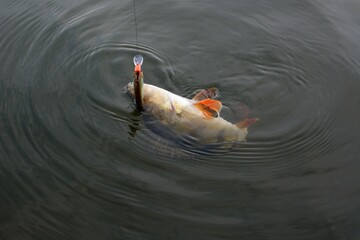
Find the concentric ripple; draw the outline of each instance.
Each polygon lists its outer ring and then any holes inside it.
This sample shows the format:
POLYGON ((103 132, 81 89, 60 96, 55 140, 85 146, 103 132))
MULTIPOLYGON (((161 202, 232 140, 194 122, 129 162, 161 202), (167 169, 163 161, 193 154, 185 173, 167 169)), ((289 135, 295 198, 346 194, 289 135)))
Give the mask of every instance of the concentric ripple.
POLYGON ((166 4, 162 1, 136 1, 139 38, 136 42, 132 1, 94 0, 60 1, 12 1, 2 0, 0 14, 0 73, 0 239, 7 239, 223 239, 304 239, 337 239, 340 235, 355 239, 360 199, 358 183, 359 131, 359 84, 358 29, 354 12, 358 3, 340 5, 335 1, 325 5, 321 1, 281 2, 201 1, 176 1, 166 4), (215 87, 219 89, 219 99, 223 104, 222 117, 234 123, 247 118, 257 117, 261 120, 250 128, 247 141, 201 144, 186 136, 181 136, 135 109, 133 100, 125 91, 126 84, 132 80, 133 65, 132 58, 138 52, 144 56, 144 81, 189 98, 200 89, 215 87))

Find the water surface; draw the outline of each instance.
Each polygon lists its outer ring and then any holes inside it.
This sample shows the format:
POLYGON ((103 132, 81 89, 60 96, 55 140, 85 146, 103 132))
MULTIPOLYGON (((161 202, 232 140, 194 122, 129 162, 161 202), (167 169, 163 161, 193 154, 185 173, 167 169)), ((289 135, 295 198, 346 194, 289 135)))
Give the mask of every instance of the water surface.
POLYGON ((288 239, 360 239, 360 209, 360 124, 360 81, 360 17, 360 4, 357 0, 337 1, 333 0, 301 1, 148 1, 136 0, 138 31, 138 47, 136 43, 132 1, 100 1, 84 0, 68 1, 0 0, 0 239, 288 239), (246 142, 202 145, 178 137, 155 124, 149 124, 144 116, 135 110, 133 101, 125 91, 126 84, 131 81, 133 68, 132 57, 139 51, 145 58, 143 66, 145 81, 188 98, 201 88, 218 87, 223 105, 222 116, 233 123, 247 117, 258 117, 262 120, 251 128, 246 142))

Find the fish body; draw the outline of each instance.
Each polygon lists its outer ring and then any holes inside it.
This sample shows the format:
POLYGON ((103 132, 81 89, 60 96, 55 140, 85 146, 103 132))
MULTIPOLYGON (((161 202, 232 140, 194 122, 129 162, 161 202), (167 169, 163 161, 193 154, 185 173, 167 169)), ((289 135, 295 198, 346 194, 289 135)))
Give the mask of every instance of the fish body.
MULTIPOLYGON (((142 84, 142 102, 143 110, 151 116, 176 132, 189 135, 195 138, 201 142, 237 141, 245 141, 248 133, 248 126, 258 119, 250 119, 234 124, 227 121, 218 115, 222 106, 220 102, 203 96, 191 99, 185 98, 153 85, 149 84, 142 84)), ((128 92, 135 97, 134 83, 128 83, 127 88, 128 92)))

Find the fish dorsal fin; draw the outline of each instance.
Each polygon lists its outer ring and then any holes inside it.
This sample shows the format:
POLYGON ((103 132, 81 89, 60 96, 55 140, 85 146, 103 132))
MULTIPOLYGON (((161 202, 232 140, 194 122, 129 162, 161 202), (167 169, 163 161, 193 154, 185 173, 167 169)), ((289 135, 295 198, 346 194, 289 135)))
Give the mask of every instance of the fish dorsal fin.
POLYGON ((214 118, 219 116, 219 113, 222 107, 222 103, 219 101, 211 99, 204 99, 204 100, 194 103, 195 106, 208 118, 214 118))
POLYGON ((209 98, 213 99, 214 98, 218 96, 218 89, 214 87, 213 88, 205 89, 202 90, 195 95, 192 99, 198 101, 199 101, 209 98))

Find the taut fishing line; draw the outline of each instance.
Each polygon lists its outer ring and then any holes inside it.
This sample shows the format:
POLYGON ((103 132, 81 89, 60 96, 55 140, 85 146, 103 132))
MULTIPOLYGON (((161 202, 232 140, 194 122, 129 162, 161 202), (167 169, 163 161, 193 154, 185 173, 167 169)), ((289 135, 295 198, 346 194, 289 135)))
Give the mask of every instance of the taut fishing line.
POLYGON ((133 62, 135 66, 134 73, 134 82, 133 80, 134 86, 134 92, 136 105, 138 110, 141 111, 143 110, 143 104, 142 106, 143 96, 142 90, 143 84, 143 76, 141 68, 141 66, 143 62, 143 57, 140 53, 139 55, 138 36, 137 26, 136 9, 136 5, 135 0, 133 0, 133 4, 134 20, 135 24, 136 40, 136 48, 137 54, 133 57, 133 62))
POLYGON ((138 36, 137 25, 136 10, 136 2, 137 1, 133 0, 133 7, 134 19, 135 25, 136 41, 136 47, 137 53, 139 52, 138 49, 138 36))
POLYGON ((141 54, 139 54, 139 50, 138 37, 137 20, 136 15, 136 2, 137 1, 133 0, 133 10, 134 16, 135 30, 136 36, 135 34, 136 42, 136 50, 137 54, 134 56, 133 61, 135 66, 138 65, 140 65, 141 66, 143 62, 143 58, 141 54))

